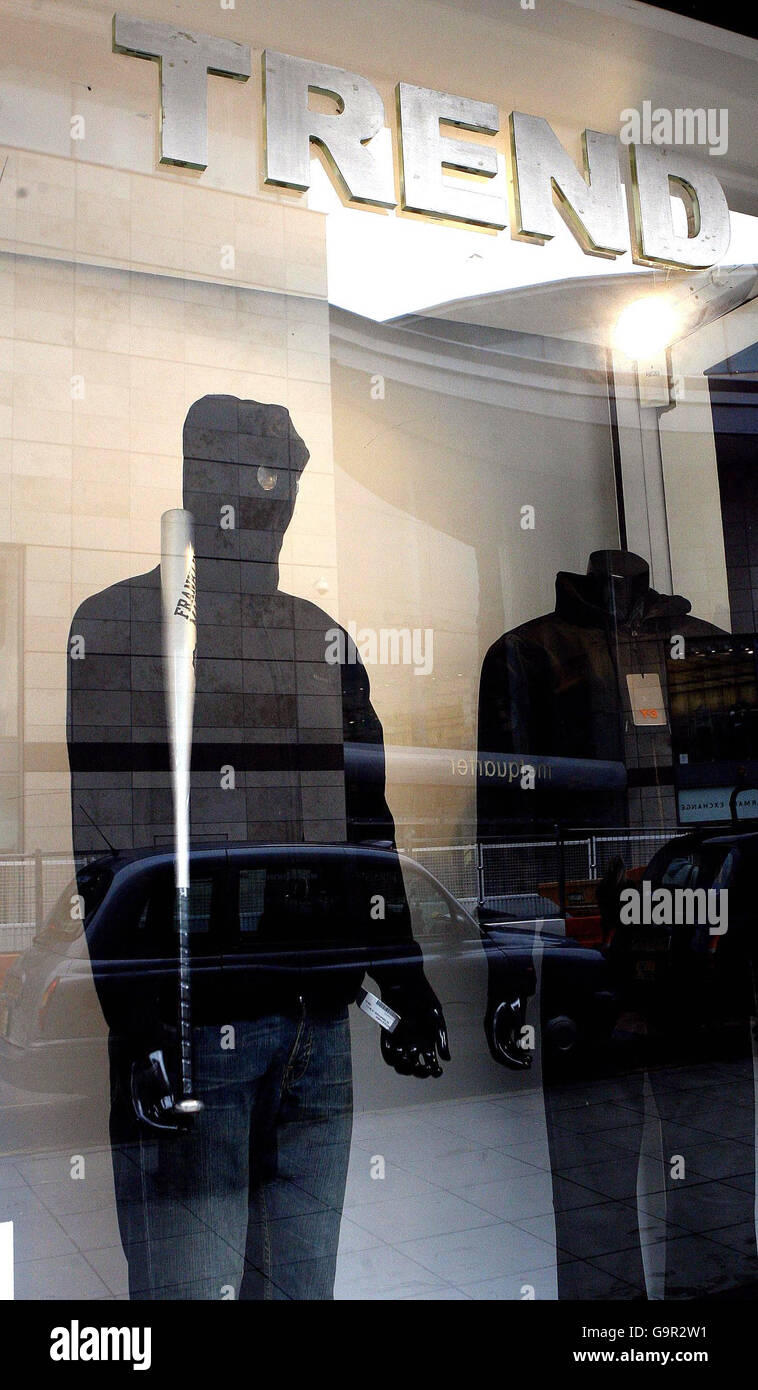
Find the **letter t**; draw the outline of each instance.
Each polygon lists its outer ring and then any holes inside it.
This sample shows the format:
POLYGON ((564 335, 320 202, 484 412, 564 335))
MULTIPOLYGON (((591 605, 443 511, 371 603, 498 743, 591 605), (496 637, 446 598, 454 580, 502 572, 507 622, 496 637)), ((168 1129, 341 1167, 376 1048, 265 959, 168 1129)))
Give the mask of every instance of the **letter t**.
POLYGON ((207 73, 246 81, 251 72, 250 47, 235 42, 179 29, 173 25, 142 20, 116 13, 113 20, 113 47, 116 52, 158 61, 161 79, 161 139, 160 162, 203 170, 207 167, 207 73))

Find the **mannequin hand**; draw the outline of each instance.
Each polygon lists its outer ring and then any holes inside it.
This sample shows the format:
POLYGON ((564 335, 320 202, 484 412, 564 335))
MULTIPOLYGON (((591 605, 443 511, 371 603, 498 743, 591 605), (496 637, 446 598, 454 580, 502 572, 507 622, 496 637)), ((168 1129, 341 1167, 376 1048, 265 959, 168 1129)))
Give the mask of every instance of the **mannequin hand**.
POLYGON ((405 991, 401 989, 383 992, 382 999, 400 1014, 400 1019, 392 1033, 383 1029, 381 1033, 381 1050, 384 1061, 400 1074, 425 1078, 429 1076, 437 1078, 443 1074, 438 1058, 450 1061, 447 1029, 443 1013, 436 995, 424 978, 420 987, 405 991))
POLYGON ((521 1045, 520 1035, 523 1024, 524 1008, 520 999, 516 997, 511 1000, 489 1001, 484 1021, 485 1033, 490 1053, 496 1062, 511 1069, 524 1070, 532 1066, 532 1054, 521 1045))
POLYGON ((168 1074, 165 1052, 161 1049, 157 1049, 132 1062, 130 1081, 132 1102, 138 1120, 154 1129, 177 1131, 178 1125, 171 1113, 175 1098, 173 1087, 168 1074))

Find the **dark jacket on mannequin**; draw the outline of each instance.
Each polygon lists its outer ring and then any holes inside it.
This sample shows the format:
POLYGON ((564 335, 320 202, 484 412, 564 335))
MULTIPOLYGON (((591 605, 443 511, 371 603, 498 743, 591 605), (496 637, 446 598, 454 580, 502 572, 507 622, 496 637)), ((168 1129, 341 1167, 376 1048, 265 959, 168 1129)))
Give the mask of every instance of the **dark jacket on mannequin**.
POLYGON ((478 813, 480 838, 552 823, 583 825, 625 825, 630 815, 627 792, 592 788, 591 777, 574 790, 560 790, 540 763, 541 758, 586 759, 618 763, 627 769, 630 786, 658 786, 671 780, 671 747, 669 727, 641 728, 634 724, 626 676, 651 672, 659 678, 667 711, 666 663, 674 634, 687 639, 719 633, 719 628, 690 615, 691 604, 682 596, 661 594, 650 587, 647 562, 628 551, 601 551, 591 554, 587 574, 557 573, 555 609, 502 635, 487 652, 480 677, 478 760, 516 754, 527 757, 537 773, 534 791, 479 774, 478 813))

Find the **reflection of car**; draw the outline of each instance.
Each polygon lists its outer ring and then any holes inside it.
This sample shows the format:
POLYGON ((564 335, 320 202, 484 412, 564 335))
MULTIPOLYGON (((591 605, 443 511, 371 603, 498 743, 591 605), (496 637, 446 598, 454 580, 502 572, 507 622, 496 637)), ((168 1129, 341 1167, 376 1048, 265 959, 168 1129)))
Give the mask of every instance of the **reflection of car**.
POLYGON ((662 887, 674 895, 681 889, 690 895, 692 905, 682 904, 671 925, 647 922, 615 928, 608 953, 619 989, 667 1028, 705 1023, 718 1024, 748 1017, 754 1012, 752 962, 756 932, 755 892, 758 867, 758 830, 754 824, 721 832, 710 829, 696 830, 673 838, 661 847, 635 881, 649 883, 651 894, 662 887))
POLYGON ((526 1018, 526 1004, 530 996, 538 989, 540 1021, 545 1062, 565 1060, 583 1051, 589 1044, 609 1037, 618 1013, 615 990, 604 954, 594 946, 567 934, 568 927, 561 918, 542 919, 539 923, 503 920, 497 909, 479 905, 478 914, 489 967, 488 1018, 492 1019, 490 1044, 503 1062, 518 1065, 519 1049, 517 1040, 526 1018), (535 967, 538 962, 539 982, 535 967))
MULTIPOLYGON (((267 999, 299 979, 327 981, 346 971, 357 983, 376 955, 364 942, 366 919, 378 895, 383 900, 382 961, 403 964, 410 956, 408 924, 423 953, 425 968, 446 1012, 458 1084, 488 1086, 494 1079, 482 1029, 486 990, 485 947, 490 979, 508 1005, 518 998, 521 1010, 535 986, 533 925, 496 922, 479 925, 427 870, 405 856, 375 847, 301 845, 227 847, 193 851, 190 898, 192 989, 196 1000, 222 999, 223 1018, 244 1016, 245 1001, 263 987, 267 999)), ((147 992, 164 996, 168 1015, 175 1011, 176 955, 172 856, 167 853, 144 853, 96 859, 62 895, 39 936, 8 972, 0 996, 0 1078, 36 1091, 81 1092, 103 1084, 106 1038, 103 1019, 139 1012, 147 992)), ((601 954, 549 932, 541 933, 543 1013, 547 1038, 562 1047, 593 1025, 608 997, 601 954)), ((372 1037, 370 1063, 357 1058, 358 1072, 376 1072, 376 1027, 361 1016, 358 1037, 372 1037)))

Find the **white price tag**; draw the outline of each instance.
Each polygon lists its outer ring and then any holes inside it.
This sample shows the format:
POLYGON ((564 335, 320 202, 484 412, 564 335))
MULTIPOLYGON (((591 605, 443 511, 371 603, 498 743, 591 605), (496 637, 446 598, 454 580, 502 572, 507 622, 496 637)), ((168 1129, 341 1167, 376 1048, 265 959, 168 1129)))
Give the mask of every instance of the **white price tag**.
POLYGON ((643 727, 666 726, 667 719, 660 679, 656 673, 630 674, 626 676, 634 724, 643 727))
POLYGON ((358 1005, 366 1014, 388 1032, 393 1032, 400 1020, 400 1016, 393 1009, 383 1002, 373 993, 360 989, 357 996, 358 1005))

